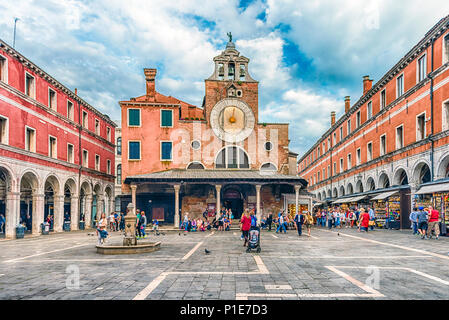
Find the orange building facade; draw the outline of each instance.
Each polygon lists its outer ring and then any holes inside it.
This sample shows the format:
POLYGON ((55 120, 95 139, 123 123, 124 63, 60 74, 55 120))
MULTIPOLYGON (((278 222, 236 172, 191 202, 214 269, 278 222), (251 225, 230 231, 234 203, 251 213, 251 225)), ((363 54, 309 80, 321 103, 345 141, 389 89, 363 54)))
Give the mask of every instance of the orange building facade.
POLYGON ((331 113, 331 127, 298 162, 298 173, 309 182, 309 191, 326 204, 353 205, 359 204, 374 205, 381 217, 387 220, 395 218, 402 228, 407 228, 409 224, 408 216, 411 206, 434 203, 442 213, 442 219, 449 221, 449 205, 444 204, 448 197, 444 194, 449 188, 445 183, 449 172, 449 32, 449 16, 438 22, 417 45, 413 48, 375 84, 367 75, 363 79, 363 93, 359 100, 351 106, 350 97, 345 97, 345 114, 336 122, 335 113, 331 113), (389 198, 393 199, 389 208, 389 198), (433 196, 426 198, 426 194, 433 196))
POLYGON ((158 93, 155 88, 156 69, 144 69, 147 91, 143 96, 120 102, 122 113, 122 174, 124 183, 122 187, 122 210, 132 200, 139 209, 145 211, 149 219, 155 218, 178 225, 180 213, 187 212, 193 217, 201 216, 206 209, 211 215, 224 207, 231 208, 239 215, 245 207, 259 208, 258 212, 280 210, 281 193, 294 193, 305 187, 306 182, 296 176, 296 154, 289 151, 288 124, 259 123, 258 82, 251 77, 248 70, 249 59, 240 55, 233 42, 229 42, 222 54, 214 58, 214 72, 205 82, 205 94, 202 106, 198 107, 169 96, 158 93))

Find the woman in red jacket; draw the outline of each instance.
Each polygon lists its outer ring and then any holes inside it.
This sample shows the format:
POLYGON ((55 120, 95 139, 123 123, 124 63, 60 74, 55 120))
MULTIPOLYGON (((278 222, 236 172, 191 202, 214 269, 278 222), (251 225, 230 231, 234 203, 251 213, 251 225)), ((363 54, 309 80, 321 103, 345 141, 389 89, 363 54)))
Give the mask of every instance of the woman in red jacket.
POLYGON ((242 216, 241 221, 241 228, 244 238, 244 245, 242 246, 246 246, 248 241, 249 235, 249 231, 251 227, 251 219, 247 210, 246 209, 242 216))

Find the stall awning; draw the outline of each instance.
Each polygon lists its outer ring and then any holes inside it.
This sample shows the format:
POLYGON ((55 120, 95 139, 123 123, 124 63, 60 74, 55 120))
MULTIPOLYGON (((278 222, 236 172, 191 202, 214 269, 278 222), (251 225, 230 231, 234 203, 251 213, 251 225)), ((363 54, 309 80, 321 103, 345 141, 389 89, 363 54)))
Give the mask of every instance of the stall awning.
POLYGON ((366 198, 368 196, 366 195, 362 195, 360 196, 359 196, 351 198, 351 201, 349 202, 357 202, 366 198))
POLYGON ((372 200, 383 200, 393 195, 394 195, 400 191, 396 190, 394 191, 393 191, 382 193, 378 195, 371 199, 372 200))
POLYGON ((352 202, 352 199, 354 198, 350 197, 352 198, 338 199, 332 203, 334 204, 347 203, 352 202))
POLYGON ((429 194, 446 191, 449 191, 449 183, 441 183, 443 184, 439 184, 423 186, 414 194, 429 194))

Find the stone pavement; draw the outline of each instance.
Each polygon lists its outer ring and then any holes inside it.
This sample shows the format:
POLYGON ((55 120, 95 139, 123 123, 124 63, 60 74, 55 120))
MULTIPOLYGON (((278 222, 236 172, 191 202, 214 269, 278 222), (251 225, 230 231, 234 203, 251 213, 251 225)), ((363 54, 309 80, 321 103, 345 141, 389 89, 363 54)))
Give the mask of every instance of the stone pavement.
MULTIPOLYGON (((96 253, 95 246, 97 239, 86 232, 64 233, 18 240, 0 240, 0 299, 160 299, 327 299, 449 299, 449 239, 444 237, 439 240, 422 240, 407 231, 376 230, 367 234, 346 229, 332 230, 313 228, 311 239, 306 236, 299 237, 294 229, 285 234, 263 231, 261 237, 262 253, 246 253, 238 231, 181 234, 173 233, 150 237, 162 242, 160 251, 139 255, 102 256, 96 253), (212 252, 205 256, 204 248, 212 252)), ((113 233, 112 238, 120 238, 119 233, 113 233)))

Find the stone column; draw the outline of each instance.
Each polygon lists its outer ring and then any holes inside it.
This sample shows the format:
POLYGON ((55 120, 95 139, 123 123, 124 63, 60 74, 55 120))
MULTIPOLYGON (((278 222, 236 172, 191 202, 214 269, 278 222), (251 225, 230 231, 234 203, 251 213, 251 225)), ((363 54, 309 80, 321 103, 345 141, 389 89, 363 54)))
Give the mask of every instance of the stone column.
POLYGON ((137 204, 136 201, 136 195, 137 185, 134 185, 134 184, 130 186, 131 188, 131 192, 133 208, 132 207, 133 213, 133 215, 136 215, 137 204))
POLYGON ((260 225, 262 214, 261 216, 260 199, 260 191, 262 186, 260 185, 256 185, 256 209, 257 215, 256 213, 257 220, 257 224, 260 225))
POLYGON ((64 209, 64 196, 56 195, 54 197, 53 195, 54 203, 54 228, 53 228, 55 232, 59 232, 63 231, 64 215, 65 214, 64 209))
POLYGON ((299 193, 300 187, 299 185, 295 185, 294 187, 295 191, 295 214, 298 214, 299 210, 299 193))
POLYGON ((86 229, 91 228, 92 220, 91 222, 92 214, 92 203, 93 199, 92 195, 88 195, 86 196, 85 197, 84 213, 85 221, 85 227, 86 229))
POLYGON ((97 221, 99 221, 102 213, 105 213, 104 209, 104 195, 102 194, 97 194, 97 206, 96 204, 97 210, 96 217, 97 221))
POLYGON ((77 230, 79 230, 79 216, 80 218, 79 211, 79 207, 78 209, 79 203, 79 197, 75 196, 71 196, 71 200, 70 198, 71 203, 70 207, 71 219, 71 229, 72 231, 77 230))
POLYGON ((20 221, 20 192, 8 192, 6 196, 6 212, 5 219, 6 217, 5 232, 5 237, 10 239, 15 238, 16 234, 16 227, 20 221))
POLYGON ((418 183, 414 182, 410 182, 409 184, 410 188, 410 207, 411 211, 413 211, 413 207, 416 206, 415 199, 414 201, 415 194, 418 188, 418 183))
POLYGON ((174 226, 177 230, 178 229, 180 225, 180 221, 179 204, 179 197, 180 185, 174 185, 175 195, 175 203, 174 222, 174 226))
POLYGON ((32 217, 32 235, 36 235, 41 233, 41 225, 44 221, 44 203, 45 195, 36 193, 33 192, 32 199, 33 204, 32 217))
POLYGON ((220 185, 215 185, 216 191, 216 216, 218 217, 219 214, 221 209, 221 190, 222 186, 220 185))

